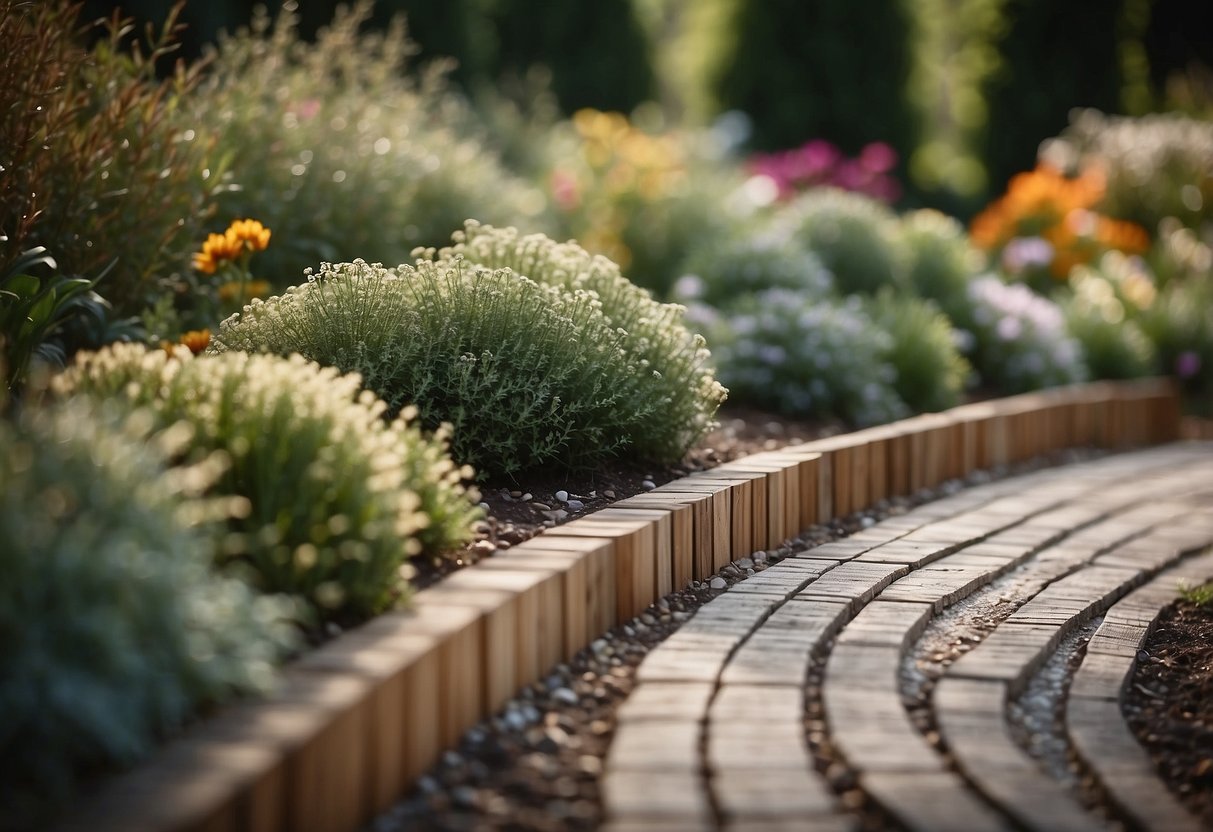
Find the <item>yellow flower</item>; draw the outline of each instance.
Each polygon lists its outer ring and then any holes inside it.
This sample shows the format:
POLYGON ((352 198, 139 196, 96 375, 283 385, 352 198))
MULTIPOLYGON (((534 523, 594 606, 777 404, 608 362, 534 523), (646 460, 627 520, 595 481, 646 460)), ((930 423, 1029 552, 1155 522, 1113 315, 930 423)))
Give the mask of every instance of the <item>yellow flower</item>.
POLYGON ((207 274, 213 274, 221 262, 237 259, 241 253, 244 243, 226 234, 219 234, 211 233, 208 237, 200 252, 194 255, 194 264, 195 268, 207 274))
POLYGON ((218 298, 224 302, 244 302, 268 294, 270 290, 270 284, 263 280, 254 280, 245 285, 242 293, 239 281, 226 282, 218 287, 218 298))
POLYGON ((260 221, 249 219, 239 219, 233 221, 225 234, 242 245, 247 245, 248 249, 254 251, 260 251, 267 248, 271 235, 271 231, 263 226, 260 221))

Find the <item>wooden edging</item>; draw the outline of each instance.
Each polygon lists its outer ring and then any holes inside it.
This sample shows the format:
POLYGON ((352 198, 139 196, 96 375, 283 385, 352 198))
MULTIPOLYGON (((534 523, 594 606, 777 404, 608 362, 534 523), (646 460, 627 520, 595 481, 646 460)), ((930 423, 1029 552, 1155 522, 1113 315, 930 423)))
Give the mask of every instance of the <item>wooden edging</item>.
POLYGON ((277 693, 263 701, 238 704, 187 731, 134 771, 111 780, 59 826, 66 831, 349 832, 388 807, 469 727, 500 708, 516 691, 673 589, 706 577, 735 559, 772 547, 816 524, 980 470, 1071 447, 1120 448, 1178 440, 1181 418, 1178 393, 1167 379, 1081 385, 979 403, 745 458, 683 478, 548 531, 417 593, 412 610, 382 616, 295 661, 285 670, 277 693))

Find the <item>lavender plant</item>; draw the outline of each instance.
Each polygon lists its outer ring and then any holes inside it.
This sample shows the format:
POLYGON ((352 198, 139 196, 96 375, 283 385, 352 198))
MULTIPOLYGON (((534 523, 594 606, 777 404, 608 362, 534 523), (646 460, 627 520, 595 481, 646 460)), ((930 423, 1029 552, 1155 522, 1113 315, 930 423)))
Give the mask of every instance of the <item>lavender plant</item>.
POLYGON ((962 343, 966 355, 977 370, 983 384, 1007 394, 1084 381, 1088 375, 1081 346, 1067 330, 1064 315, 1058 305, 1021 284, 1008 285, 993 275, 985 275, 969 283, 969 306, 955 323, 963 330, 962 343))
POLYGON ((840 301, 820 301, 807 295, 782 289, 773 289, 738 299, 723 312, 702 304, 690 307, 689 320, 711 336, 721 379, 736 399, 798 417, 841 418, 853 424, 867 425, 893 421, 909 412, 895 390, 897 371, 889 359, 894 340, 868 317, 858 297, 840 301))

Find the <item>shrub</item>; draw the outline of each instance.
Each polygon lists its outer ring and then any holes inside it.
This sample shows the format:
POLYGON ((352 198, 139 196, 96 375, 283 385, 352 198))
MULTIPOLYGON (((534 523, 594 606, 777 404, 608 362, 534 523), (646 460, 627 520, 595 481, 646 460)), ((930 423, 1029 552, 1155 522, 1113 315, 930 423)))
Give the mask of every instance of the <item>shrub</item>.
POLYGON ((479 215, 502 221, 536 220, 546 207, 542 192, 506 173, 492 149, 474 131, 470 114, 437 71, 408 72, 407 60, 413 49, 399 20, 381 34, 359 32, 372 6, 363 2, 339 14, 311 45, 298 37, 296 13, 283 8, 272 25, 264 11, 255 17, 251 29, 222 40, 204 83, 186 103, 191 130, 218 143, 220 156, 229 159, 239 189, 224 195, 220 205, 224 218, 255 217, 275 232, 274 245, 258 257, 259 276, 281 287, 315 262, 353 259, 357 255, 392 263, 405 262, 414 246, 440 244, 468 216, 479 215))
POLYGON ((982 383, 1001 392, 1014 393, 1082 381, 1087 375, 1080 344, 1066 331, 1064 316, 1058 305, 1021 285, 1007 285, 993 275, 985 275, 969 284, 969 308, 965 316, 954 322, 967 333, 963 338, 966 354, 978 372, 982 383))
MULTIPOLYGON (((222 324, 213 349, 265 349, 276 353, 298 352, 321 362, 361 372, 367 384, 395 408, 414 402, 425 425, 451 422, 455 456, 490 474, 508 475, 540 465, 554 464, 572 468, 592 466, 611 456, 636 455, 674 461, 708 428, 723 392, 702 367, 708 356, 701 342, 676 325, 682 309, 660 305, 626 282, 605 258, 575 260, 576 247, 545 248, 546 238, 519 238, 533 244, 526 270, 566 285, 547 285, 515 272, 465 263, 478 252, 452 253, 393 270, 360 262, 323 267, 311 281, 265 302, 256 301, 222 324), (584 272, 559 270, 560 263, 586 268, 584 272)), ((521 254, 503 247, 496 252, 501 261, 521 254)))
POLYGON ((122 47, 124 27, 114 26, 90 54, 76 42, 78 6, 58 0, 28 4, 6 0, 0 4, 0 40, 6 45, 0 64, 0 166, 5 171, 0 191, 0 273, 27 250, 42 245, 56 258, 63 274, 95 277, 114 264, 99 288, 120 315, 138 312, 167 286, 183 285, 188 277, 189 250, 223 177, 222 165, 208 140, 179 127, 176 108, 197 82, 199 71, 180 69, 165 80, 156 80, 155 65, 173 50, 172 19, 146 49, 122 47))
POLYGON ((1174 217, 1191 229, 1213 220, 1213 123, 1172 113, 1133 117, 1110 116, 1093 109, 1072 111, 1069 126, 1056 138, 1042 144, 1040 158, 1063 169, 1076 167, 1100 169, 1106 179, 1106 190, 1100 203, 1101 209, 1111 215, 1136 222, 1153 231, 1164 218, 1174 217))
POLYGON ((874 293, 884 286, 898 286, 904 283, 903 255, 898 244, 896 218, 886 206, 862 195, 824 187, 808 192, 789 204, 787 215, 796 239, 816 254, 834 277, 836 288, 843 293, 874 293))
POLYGON ((822 301, 782 289, 774 289, 741 298, 722 312, 706 306, 691 307, 691 319, 712 337, 719 374, 737 400, 798 417, 837 417, 858 425, 888 422, 907 414, 907 408, 895 393, 896 370, 887 359, 894 343, 888 334, 878 328, 864 312, 857 297, 840 302, 822 301))
POLYGON ((684 274, 674 285, 674 299, 683 302, 697 301, 719 306, 741 295, 774 288, 781 288, 805 293, 813 297, 823 297, 829 294, 833 285, 832 277, 814 254, 795 241, 787 233, 774 230, 759 230, 754 233, 742 234, 735 233, 726 237, 706 240, 692 252, 683 268, 684 274))
POLYGON ((1108 252, 1093 267, 1077 266, 1070 277, 1071 294, 1062 301, 1068 329, 1082 344, 1087 364, 1093 377, 1110 379, 1142 377, 1157 372, 1156 348, 1137 320, 1141 313, 1155 302, 1157 294, 1153 278, 1140 258, 1125 257, 1118 252, 1108 252))
POLYGON ((971 245, 964 227, 955 219, 934 210, 924 209, 905 214, 899 224, 899 238, 906 255, 906 275, 908 288, 916 294, 936 302, 943 311, 953 318, 961 316, 968 303, 968 283, 982 271, 984 256, 971 245))
POLYGON ((1213 278, 1207 275, 1200 278, 1170 282, 1160 290, 1154 302, 1141 313, 1140 324, 1157 348, 1162 371, 1176 375, 1189 399, 1189 403, 1204 415, 1208 415, 1213 401, 1213 278))
POLYGON ((75 400, 56 412, 31 412, 16 426, 0 420, 0 564, 5 578, 0 584, 0 710, 0 799, 5 807, 4 828, 35 828, 69 796, 78 775, 100 767, 127 764, 148 752, 154 743, 206 704, 268 687, 274 664, 294 643, 284 600, 256 596, 243 581, 217 576, 209 567, 209 533, 182 509, 190 480, 205 475, 205 466, 184 476, 165 473, 163 455, 143 416, 119 425, 114 413, 75 400))
POLYGON ((893 386, 898 396, 914 411, 940 411, 958 404, 970 371, 968 363, 959 352, 956 335, 951 322, 933 302, 903 295, 885 289, 867 303, 866 308, 875 325, 891 337, 891 346, 884 358, 897 371, 893 386))
POLYGON ((381 417, 386 405, 360 390, 360 378, 293 358, 232 353, 195 359, 179 347, 172 354, 131 345, 117 345, 100 353, 85 354, 55 383, 59 392, 80 391, 150 407, 164 424, 182 420, 196 428, 195 451, 223 450, 231 457, 231 468, 215 487, 218 492, 247 499, 247 515, 232 523, 234 533, 225 541, 221 559, 234 559, 251 571, 251 579, 264 591, 292 593, 306 600, 323 619, 367 617, 400 598, 407 590, 407 556, 457 543, 466 537, 472 510, 464 505, 459 473, 451 462, 430 448, 406 418, 388 425, 381 417), (441 520, 424 536, 427 519, 420 494, 424 493, 441 520))

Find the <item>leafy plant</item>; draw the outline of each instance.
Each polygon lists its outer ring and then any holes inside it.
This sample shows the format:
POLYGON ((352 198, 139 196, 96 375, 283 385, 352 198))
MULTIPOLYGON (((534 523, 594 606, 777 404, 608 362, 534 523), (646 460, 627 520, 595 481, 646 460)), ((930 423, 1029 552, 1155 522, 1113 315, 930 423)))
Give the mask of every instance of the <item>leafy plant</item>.
POLYGON ((182 120, 197 137, 216 144, 216 155, 228 161, 239 188, 223 194, 219 207, 224 218, 255 217, 275 231, 274 246, 258 255, 259 273, 276 286, 285 286, 315 262, 351 260, 357 255, 389 263, 405 262, 415 246, 439 244, 470 215, 486 215, 498 221, 539 221, 547 205, 539 189, 507 173, 460 97, 444 81, 440 68, 413 72, 408 60, 415 47, 405 35, 402 19, 378 34, 362 31, 373 5, 365 0, 342 12, 309 44, 298 33, 298 12, 287 6, 272 18, 263 10, 255 14, 251 28, 221 40, 202 85, 182 103, 182 120))
POLYGON ((1066 329, 1064 316, 1058 305, 1023 285, 1008 285, 992 275, 985 275, 969 283, 969 306, 963 316, 953 322, 964 331, 962 342, 966 356, 977 370, 982 383, 991 388, 1007 394, 1083 381, 1088 375, 1080 345, 1066 329))
POLYGON ((213 350, 263 349, 276 353, 297 353, 357 373, 394 409, 414 403, 425 426, 451 422, 454 456, 487 474, 510 475, 537 465, 590 466, 614 455, 647 455, 677 459, 706 428, 723 392, 701 367, 708 355, 701 342, 673 328, 679 308, 659 306, 620 277, 607 260, 595 259, 592 273, 558 272, 552 257, 535 259, 526 270, 568 280, 575 286, 546 285, 508 270, 483 268, 452 252, 437 261, 424 258, 394 271, 361 262, 324 266, 309 281, 265 302, 255 301, 221 325, 213 350), (687 355, 664 355, 674 345, 691 350, 687 355), (621 310, 619 320, 604 314, 610 307, 621 310), (641 328, 629 334, 628 322, 641 328))
POLYGON ((216 493, 243 497, 248 511, 233 522, 218 559, 240 563, 261 590, 294 594, 305 600, 322 619, 350 620, 365 617, 401 599, 407 590, 407 556, 433 553, 467 539, 474 514, 460 483, 462 472, 408 424, 409 412, 391 424, 381 418, 387 406, 361 389, 361 379, 293 357, 255 356, 237 352, 196 358, 180 347, 170 354, 133 345, 116 345, 98 353, 82 355, 53 385, 61 393, 78 391, 149 408, 163 425, 183 421, 195 427, 194 454, 222 450, 231 458, 230 468, 215 486, 216 493), (437 516, 427 533, 426 507, 437 516))
POLYGON ((210 567, 210 532, 197 511, 195 485, 217 461, 166 474, 162 446, 169 436, 151 434, 146 414, 120 421, 115 411, 76 400, 52 411, 27 411, 17 424, 0 420, 0 566, 6 578, 0 584, 0 708, 0 799, 5 807, 4 828, 39 828, 70 795, 81 773, 131 763, 205 705, 268 687, 275 663, 296 643, 284 600, 256 596, 243 581, 217 575, 210 567))
POLYGON ((883 358, 897 370, 893 386, 899 397, 914 411, 939 411, 957 405, 971 369, 960 353, 952 323, 933 302, 884 290, 864 305, 875 324, 891 337, 891 347, 883 358))
POLYGON ((904 256, 898 243, 896 218, 886 206, 865 196, 832 188, 821 188, 809 191, 789 204, 786 217, 797 240, 817 255, 833 276, 837 290, 843 294, 864 293, 871 294, 886 286, 898 287, 904 284, 904 256))
POLYGON ((896 369, 888 359, 893 347, 893 339, 869 318, 857 297, 834 303, 780 288, 741 297, 722 312, 701 304, 690 307, 690 320, 711 337, 719 374, 734 399, 797 417, 836 417, 858 425, 885 423, 906 415, 909 410, 895 392, 896 369))
POLYGON ((684 303, 699 302, 720 306, 744 294, 776 288, 798 291, 814 297, 825 297, 832 291, 833 279, 817 257, 785 232, 771 229, 759 229, 752 233, 738 233, 707 240, 693 250, 683 269, 684 275, 674 284, 673 299, 684 303))
POLYGON ((933 301, 951 318, 963 317, 968 301, 968 283, 983 270, 984 256, 970 244, 966 230, 957 220, 934 210, 923 209, 902 215, 898 228, 900 243, 906 254, 906 268, 907 288, 915 294, 933 301))
POLYGON ((1138 319, 1142 311, 1154 303, 1157 293, 1152 277, 1138 258, 1127 258, 1116 252, 1109 252, 1093 267, 1075 267, 1070 279, 1071 293, 1061 301, 1068 329, 1082 345, 1086 362, 1094 378, 1109 379, 1142 377, 1158 372, 1156 347, 1140 326, 1138 319))
POLYGON ((53 272, 58 266, 41 246, 25 252, 12 263, 6 272, 0 274, 0 342, 8 371, 6 387, 13 390, 25 381, 32 360, 39 359, 46 363, 62 365, 65 358, 61 347, 49 338, 73 312, 80 297, 92 287, 93 282, 78 278, 67 278, 53 272), (39 277, 30 273, 40 266, 52 270, 50 277, 39 277))
POLYGON ((1180 598, 1187 603, 1201 607, 1213 605, 1213 582, 1196 585, 1192 585, 1182 580, 1179 587, 1180 598))
POLYGON ((0 191, 0 273, 8 272, 23 253, 39 246, 53 252, 64 274, 91 275, 112 267, 103 288, 118 315, 135 314, 159 292, 188 282, 189 250, 178 241, 193 239, 223 178, 223 161, 212 154, 210 143, 176 123, 177 106, 199 79, 200 68, 179 68, 165 81, 156 80, 156 69, 174 50, 172 14, 161 33, 147 32, 147 46, 125 46, 132 27, 116 17, 91 53, 79 44, 77 20, 79 5, 60 0, 30 3, 0 2, 0 40, 7 45, 0 59, 0 77, 7 79, 0 90, 0 166, 5 172, 0 191))

